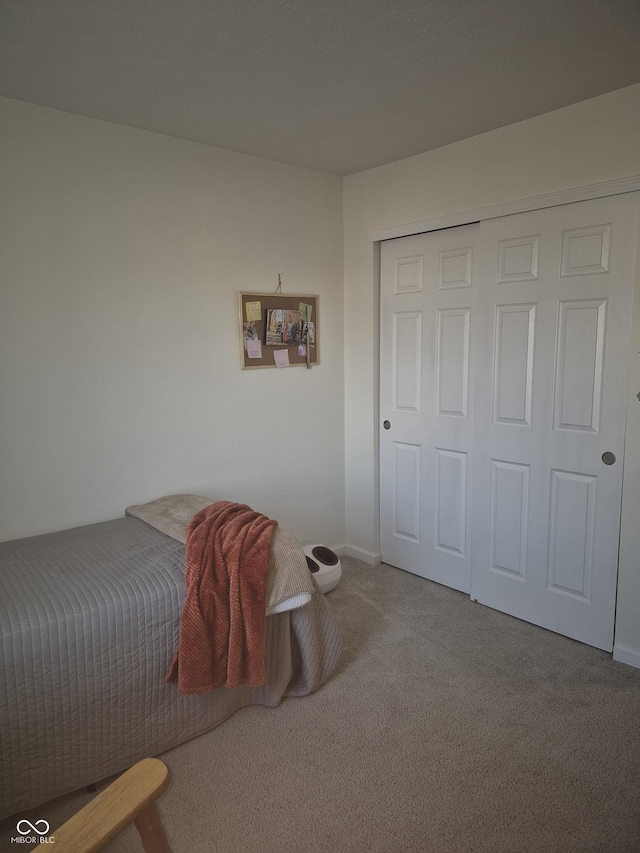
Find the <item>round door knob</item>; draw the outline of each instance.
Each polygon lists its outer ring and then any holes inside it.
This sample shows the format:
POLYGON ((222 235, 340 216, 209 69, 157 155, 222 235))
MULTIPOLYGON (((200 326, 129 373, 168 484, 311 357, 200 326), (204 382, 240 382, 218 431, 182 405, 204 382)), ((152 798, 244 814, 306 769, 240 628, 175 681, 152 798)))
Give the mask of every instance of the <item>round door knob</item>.
POLYGON ((385 430, 389 430, 391 425, 389 420, 385 420, 383 424, 385 430))
POLYGON ((612 452, 608 451, 603 453, 602 457, 602 461, 607 465, 613 465, 616 461, 616 455, 612 452))

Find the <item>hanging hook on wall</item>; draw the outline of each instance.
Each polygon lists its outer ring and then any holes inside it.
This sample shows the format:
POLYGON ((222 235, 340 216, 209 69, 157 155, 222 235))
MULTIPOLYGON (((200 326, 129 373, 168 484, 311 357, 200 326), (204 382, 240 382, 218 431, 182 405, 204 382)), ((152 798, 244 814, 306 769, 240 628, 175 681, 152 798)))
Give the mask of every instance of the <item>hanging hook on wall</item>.
POLYGON ((281 277, 281 273, 279 273, 278 276, 278 288, 273 292, 277 293, 281 293, 282 292, 281 277))

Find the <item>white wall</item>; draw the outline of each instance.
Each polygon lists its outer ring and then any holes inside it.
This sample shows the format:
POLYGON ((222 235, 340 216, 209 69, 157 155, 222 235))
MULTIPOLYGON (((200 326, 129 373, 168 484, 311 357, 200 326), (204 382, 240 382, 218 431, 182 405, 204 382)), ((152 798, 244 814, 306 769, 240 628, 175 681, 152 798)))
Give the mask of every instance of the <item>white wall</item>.
MULTIPOLYGON (((0 541, 120 516, 126 505, 180 490, 248 502, 297 534, 336 546, 346 541, 354 553, 374 561, 378 554, 377 458, 378 297, 375 250, 369 231, 640 173, 640 85, 344 179, 344 305, 342 301, 342 183, 339 178, 0 98, 0 472, 0 541), (285 290, 319 293, 322 313, 321 365, 313 369, 239 371, 236 291, 274 289, 280 271, 285 290), (346 403, 346 440, 343 431, 343 365, 346 403)), ((616 644, 640 656, 640 409, 634 395, 640 388, 640 362, 632 363, 616 644)), ((640 308, 633 332, 640 342, 640 308)))
POLYGON ((191 492, 249 503, 301 538, 316 538, 334 547, 344 542, 342 183, 340 178, 0 98, 0 541, 121 516, 127 505, 175 492, 191 492), (274 291, 281 271, 284 291, 318 293, 321 316, 320 367, 240 371, 237 290, 274 291))
MULTIPOLYGON (((377 482, 377 434, 379 421, 377 387, 379 285, 376 269, 376 250, 369 238, 369 232, 533 196, 640 174, 640 84, 411 158, 347 177, 344 182, 345 256, 345 315, 352 330, 357 327, 360 333, 345 335, 346 448, 346 538, 353 552, 374 560, 379 556, 377 482)), ((640 389, 640 360, 636 346, 633 355, 625 484, 625 504, 616 642, 640 654, 640 542, 637 531, 640 514, 640 408, 634 394, 640 389)), ((640 340, 640 314, 636 323, 636 340, 640 340)))

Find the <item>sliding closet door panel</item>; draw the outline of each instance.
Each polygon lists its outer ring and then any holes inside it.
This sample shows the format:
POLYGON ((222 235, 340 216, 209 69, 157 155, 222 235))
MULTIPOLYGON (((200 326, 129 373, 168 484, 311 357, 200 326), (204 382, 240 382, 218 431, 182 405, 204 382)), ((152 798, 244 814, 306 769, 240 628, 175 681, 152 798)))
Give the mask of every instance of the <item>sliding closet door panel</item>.
POLYGON ((473 534, 472 597, 487 605, 603 649, 611 650, 613 639, 627 378, 638 212, 638 194, 628 194, 486 221, 481 224, 475 359, 472 522, 473 534), (614 453, 615 464, 605 465, 602 454, 614 453))
POLYGON ((470 521, 473 384, 473 329, 476 283, 474 247, 479 231, 478 224, 383 243, 381 255, 381 420, 380 453, 381 549, 383 561, 466 592, 470 590, 470 521))

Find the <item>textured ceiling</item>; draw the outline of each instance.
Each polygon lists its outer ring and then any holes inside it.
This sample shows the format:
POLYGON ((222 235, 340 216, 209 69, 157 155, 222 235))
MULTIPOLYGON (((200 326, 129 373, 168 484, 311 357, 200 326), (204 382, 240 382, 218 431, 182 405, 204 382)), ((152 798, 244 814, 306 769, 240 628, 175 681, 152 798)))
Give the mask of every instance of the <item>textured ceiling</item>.
POLYGON ((306 0, 0 0, 0 95, 341 175, 390 162, 613 90, 640 81, 640 0, 306 0))

